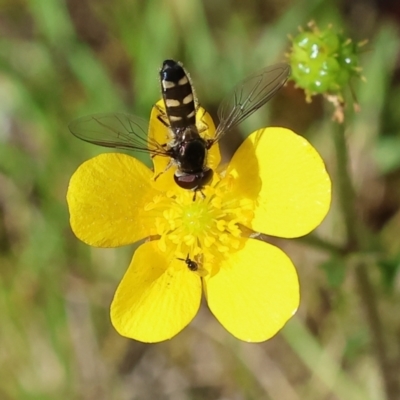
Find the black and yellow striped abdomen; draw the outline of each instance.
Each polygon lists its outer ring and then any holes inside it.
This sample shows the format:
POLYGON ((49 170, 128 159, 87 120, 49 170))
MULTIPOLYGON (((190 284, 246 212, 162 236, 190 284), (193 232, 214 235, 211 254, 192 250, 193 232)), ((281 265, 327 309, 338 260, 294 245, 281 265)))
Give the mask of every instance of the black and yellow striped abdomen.
POLYGON ((196 123, 195 114, 196 114, 193 90, 189 79, 184 69, 178 62, 171 60, 165 60, 160 72, 162 94, 166 109, 167 116, 172 130, 184 128, 195 125, 196 123))

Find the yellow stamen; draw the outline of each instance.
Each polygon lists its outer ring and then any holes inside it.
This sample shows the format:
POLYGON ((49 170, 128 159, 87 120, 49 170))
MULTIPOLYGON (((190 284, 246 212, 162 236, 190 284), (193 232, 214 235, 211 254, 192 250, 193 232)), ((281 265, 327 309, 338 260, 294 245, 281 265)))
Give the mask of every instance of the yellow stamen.
POLYGON ((230 179, 219 181, 219 187, 207 187, 205 197, 199 196, 193 201, 193 193, 184 190, 178 194, 171 192, 162 200, 157 195, 146 208, 156 213, 155 234, 160 236, 159 247, 161 251, 170 253, 172 258, 185 259, 189 254, 189 258, 195 261, 201 259, 201 265, 199 275, 203 276, 216 266, 211 263, 216 258, 225 257, 240 247, 242 232, 239 225, 248 225, 253 217, 254 202, 248 199, 236 199, 228 188, 230 179))

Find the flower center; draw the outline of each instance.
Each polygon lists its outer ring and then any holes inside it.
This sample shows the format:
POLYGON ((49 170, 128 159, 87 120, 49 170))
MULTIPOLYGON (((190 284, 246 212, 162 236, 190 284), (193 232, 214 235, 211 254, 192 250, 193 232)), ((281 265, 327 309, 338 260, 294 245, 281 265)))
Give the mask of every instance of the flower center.
POLYGON ((210 274, 211 265, 219 264, 214 262, 216 258, 225 257, 240 247, 242 233, 239 225, 249 226, 253 215, 254 204, 252 200, 236 198, 229 189, 231 179, 225 178, 215 187, 206 187, 204 197, 199 193, 193 201, 193 192, 185 191, 167 193, 166 196, 158 196, 146 207, 146 211, 152 210, 155 220, 154 235, 159 236, 158 245, 161 251, 166 252, 173 258, 184 259, 188 258, 201 263, 210 274))
POLYGON ((187 233, 192 235, 199 236, 203 231, 209 227, 212 222, 212 217, 207 205, 204 201, 192 201, 192 202, 182 207, 182 227, 187 233))

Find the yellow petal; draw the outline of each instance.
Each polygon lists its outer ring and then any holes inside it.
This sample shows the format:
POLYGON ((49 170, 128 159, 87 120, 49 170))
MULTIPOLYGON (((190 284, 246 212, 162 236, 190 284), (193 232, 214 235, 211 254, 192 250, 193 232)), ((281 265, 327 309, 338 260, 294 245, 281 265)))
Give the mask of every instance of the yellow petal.
MULTIPOLYGON (((167 127, 161 120, 167 123, 167 120, 165 114, 165 106, 163 100, 159 100, 152 110, 150 119, 149 138, 154 139, 161 144, 165 144, 170 143, 173 139, 172 135, 167 127), (164 118, 159 117, 164 114, 164 118)), ((173 177, 177 167, 175 165, 171 167, 166 171, 166 169, 170 161, 170 157, 156 156, 153 158, 154 170, 154 177, 161 173, 156 180, 157 188, 160 190, 178 189, 177 185, 175 185, 173 177)), ((201 107, 198 107, 196 115, 196 124, 201 136, 206 139, 210 139, 214 137, 215 131, 215 127, 212 119, 208 113, 201 107)), ((207 165, 214 170, 216 169, 220 162, 221 157, 220 156, 219 147, 217 144, 212 146, 208 152, 207 165)))
POLYGON ((183 261, 173 259, 169 264, 164 254, 158 251, 157 243, 147 242, 138 248, 134 255, 130 266, 118 288, 111 306, 111 319, 114 326, 121 335, 144 342, 158 342, 171 338, 183 329, 194 317, 199 309, 201 297, 201 281, 199 276, 190 270, 183 261))
POLYGON ((275 335, 295 313, 299 304, 299 286, 296 271, 291 261, 281 250, 274 246, 257 240, 249 239, 241 250, 237 251, 221 263, 219 273, 205 279, 205 287, 208 304, 212 312, 225 328, 236 337, 242 340, 250 342, 260 342, 268 339, 275 335))
POLYGON ((271 235, 290 238, 305 235, 319 225, 329 210, 331 199, 331 182, 321 158, 317 152, 306 139, 285 128, 267 128, 255 132, 246 139, 235 154, 227 170, 237 177, 234 189, 238 196, 249 197, 256 200, 255 216, 251 227, 256 231, 271 235))
POLYGON ((138 160, 124 154, 109 153, 100 155, 82 164, 71 178, 67 194, 67 198, 70 214, 70 221, 72 229, 78 238, 90 245, 101 247, 114 247, 133 243, 149 235, 150 227, 155 223, 144 210, 145 206, 156 192, 152 185, 152 172, 138 160))

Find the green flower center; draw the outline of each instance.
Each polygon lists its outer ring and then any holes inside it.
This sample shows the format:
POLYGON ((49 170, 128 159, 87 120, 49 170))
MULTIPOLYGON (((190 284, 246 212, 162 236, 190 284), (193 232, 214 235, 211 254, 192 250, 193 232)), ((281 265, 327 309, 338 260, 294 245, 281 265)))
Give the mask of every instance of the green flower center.
POLYGON ((181 217, 182 221, 182 228, 188 233, 198 236, 206 229, 209 227, 212 222, 212 218, 206 203, 202 201, 193 201, 192 203, 182 207, 182 213, 181 217))

